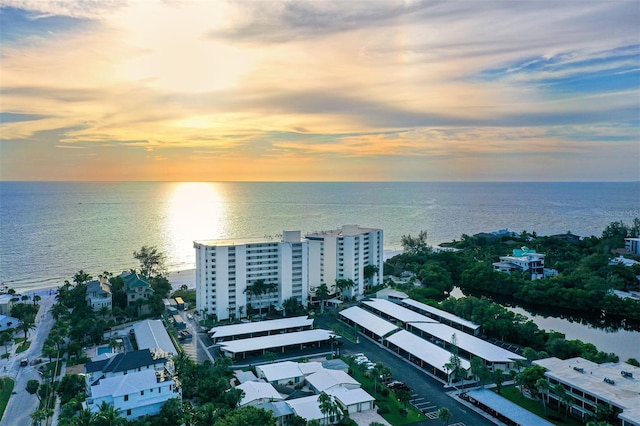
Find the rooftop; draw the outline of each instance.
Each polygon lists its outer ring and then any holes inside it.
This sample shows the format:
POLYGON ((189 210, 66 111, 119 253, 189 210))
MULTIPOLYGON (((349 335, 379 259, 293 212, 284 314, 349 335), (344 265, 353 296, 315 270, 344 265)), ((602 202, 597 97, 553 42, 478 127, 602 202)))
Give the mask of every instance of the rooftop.
POLYGON ((136 340, 139 349, 149 349, 153 351, 158 351, 173 355, 178 355, 174 345, 161 320, 144 320, 133 325, 136 340))
POLYGON ((366 402, 373 401, 376 399, 361 388, 349 389, 339 386, 326 390, 326 393, 332 396, 338 400, 346 406, 366 402))
POLYGON ((354 306, 343 310, 338 314, 373 332, 379 336, 384 336, 400 328, 399 327, 379 317, 374 314, 359 307, 354 306))
POLYGON ((640 368, 623 362, 598 364, 579 357, 563 360, 553 357, 534 361, 534 364, 539 365, 547 369, 546 376, 552 378, 588 393, 617 406, 624 408, 626 416, 635 415, 630 420, 640 424, 640 410, 636 410, 640 405, 640 368), (632 373, 632 377, 622 377, 621 371, 632 373), (615 382, 612 384, 605 382, 605 378, 615 382))
POLYGON ((513 420, 517 420, 518 424, 522 426, 552 426, 553 424, 536 415, 514 403, 491 391, 483 388, 483 389, 469 391, 467 395, 477 401, 503 415, 513 420))
POLYGON ((101 379, 97 384, 91 387, 91 398, 97 398, 107 396, 117 397, 123 395, 136 393, 146 389, 150 389, 158 385, 156 372, 152 370, 145 370, 143 371, 130 373, 130 374, 101 379))
POLYGON ((215 327, 210 330, 209 332, 213 338, 217 339, 231 336, 269 331, 277 330, 300 327, 308 327, 313 325, 314 320, 310 319, 306 316, 298 316, 300 317, 287 318, 272 320, 253 322, 235 324, 215 327))
MULTIPOLYGON (((385 339, 399 347, 444 373, 448 373, 443 366, 450 362, 451 356, 450 352, 415 335, 405 330, 401 330, 385 339)), ((461 358, 461 365, 464 370, 470 370, 470 362, 461 358)))
POLYGON ((333 387, 345 384, 359 387, 361 385, 358 382, 346 373, 340 370, 324 370, 312 374, 306 377, 307 382, 320 392, 324 391, 333 387))
POLYGON ((256 367, 256 369, 262 372, 268 382, 270 382, 304 376, 298 365, 298 363, 290 361, 281 362, 261 365, 256 367))
POLYGON ((412 326, 433 336, 441 340, 451 343, 453 334, 455 334, 458 347, 474 355, 491 362, 507 363, 516 360, 525 360, 525 358, 512 352, 492 344, 486 341, 456 329, 445 324, 437 323, 411 323, 412 326))
POLYGON ((249 381, 237 386, 237 389, 241 389, 244 393, 244 395, 238 405, 241 407, 257 400, 282 400, 283 398, 270 383, 249 381))
POLYGON ((357 225, 343 225, 342 227, 334 230, 317 231, 306 234, 306 237, 317 237, 332 236, 336 237, 345 236, 353 236, 360 235, 372 232, 381 231, 381 229, 371 228, 364 228, 357 225))
POLYGON ((397 304, 384 299, 372 299, 362 303, 403 322, 422 322, 433 323, 438 321, 401 306, 397 304))
POLYGON ((297 332, 258 337, 225 342, 220 343, 222 350, 232 353, 239 353, 292 345, 303 344, 328 340, 331 336, 335 336, 331 331, 322 329, 316 329, 297 332))
POLYGON ((472 329, 477 329, 481 326, 477 324, 445 311, 434 307, 409 298, 402 301, 402 304, 408 305, 440 317, 459 324, 472 329))

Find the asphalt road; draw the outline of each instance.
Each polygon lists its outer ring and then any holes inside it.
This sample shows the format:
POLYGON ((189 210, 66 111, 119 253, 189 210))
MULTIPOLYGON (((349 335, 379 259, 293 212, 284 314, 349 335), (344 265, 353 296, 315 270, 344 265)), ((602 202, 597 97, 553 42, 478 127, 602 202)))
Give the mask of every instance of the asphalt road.
POLYGON ((29 337, 32 343, 26 352, 14 355, 0 363, 2 374, 10 376, 15 380, 14 391, 10 399, 0 424, 2 426, 30 425, 32 421, 30 416, 38 407, 38 400, 36 396, 29 394, 26 390, 26 384, 28 380, 35 379, 42 381, 41 373, 30 366, 26 367, 20 367, 20 360, 26 357, 30 360, 41 357, 43 344, 53 326, 54 321, 49 310, 55 302, 54 296, 42 298, 37 318, 37 328, 31 332, 29 337))

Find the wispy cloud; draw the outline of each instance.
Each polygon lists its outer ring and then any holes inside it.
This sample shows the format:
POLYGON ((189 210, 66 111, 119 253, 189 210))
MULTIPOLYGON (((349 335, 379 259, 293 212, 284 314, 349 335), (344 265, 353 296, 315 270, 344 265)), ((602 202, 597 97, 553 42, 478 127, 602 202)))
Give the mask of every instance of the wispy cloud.
MULTIPOLYGON (((182 179, 278 179, 282 167, 296 171, 298 179, 346 179, 356 167, 363 178, 405 179, 403 168, 413 168, 412 179, 451 178, 444 170, 457 170, 473 158, 484 165, 478 175, 485 180, 490 161, 501 165, 495 179, 523 176, 522 166, 533 175, 540 162, 521 164, 504 162, 504 158, 542 158, 558 169, 558 177, 582 176, 579 163, 560 165, 569 156, 582 156, 583 163, 610 158, 600 169, 601 178, 639 179, 640 105, 640 11, 635 1, 595 1, 587 3, 539 1, 438 2, 424 1, 373 2, 295 1, 264 2, 138 1, 44 2, 37 0, 1 0, 0 19, 3 28, 0 132, 2 178, 16 178, 9 164, 29 158, 24 151, 46 144, 51 163, 41 160, 35 178, 84 178, 80 171, 70 177, 68 165, 76 151, 132 164, 142 158, 171 164, 171 178, 183 173, 182 179), (626 155, 610 157, 601 153, 612 146, 626 155), (387 171, 378 176, 362 169, 365 165, 387 171), (429 169, 415 163, 416 157, 429 162, 429 169), (407 165, 397 167, 384 163, 383 159, 407 165)), ((140 167, 138 172, 109 178, 162 179, 163 169, 140 167)))

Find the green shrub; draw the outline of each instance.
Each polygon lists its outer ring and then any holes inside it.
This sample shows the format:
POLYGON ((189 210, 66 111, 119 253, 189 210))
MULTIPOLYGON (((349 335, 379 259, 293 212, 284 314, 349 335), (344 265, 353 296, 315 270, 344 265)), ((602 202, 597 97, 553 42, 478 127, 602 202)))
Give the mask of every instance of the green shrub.
POLYGON ((389 409, 386 405, 382 404, 380 404, 377 410, 377 413, 381 415, 388 413, 389 413, 389 409))

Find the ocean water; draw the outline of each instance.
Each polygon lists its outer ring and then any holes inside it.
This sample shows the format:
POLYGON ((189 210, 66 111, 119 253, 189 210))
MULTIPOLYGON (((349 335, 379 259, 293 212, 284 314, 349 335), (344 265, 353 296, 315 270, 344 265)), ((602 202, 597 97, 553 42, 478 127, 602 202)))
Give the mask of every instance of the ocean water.
POLYGON ((629 223, 640 214, 640 183, 439 183, 417 182, 331 183, 226 183, 132 182, 103 183, 49 182, 0 182, 0 282, 22 292, 44 287, 57 286, 81 269, 95 276, 105 271, 116 273, 138 266, 132 253, 144 245, 156 246, 167 255, 166 267, 172 272, 194 268, 193 240, 201 239, 275 236, 285 230, 317 231, 336 228, 346 223, 385 229, 385 249, 399 250, 401 236, 427 230, 432 245, 458 238, 462 235, 505 228, 518 232, 525 230, 545 234, 572 232, 581 236, 598 235, 609 222, 620 220, 629 223))

